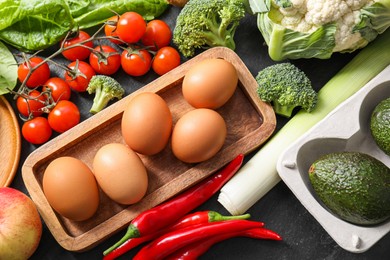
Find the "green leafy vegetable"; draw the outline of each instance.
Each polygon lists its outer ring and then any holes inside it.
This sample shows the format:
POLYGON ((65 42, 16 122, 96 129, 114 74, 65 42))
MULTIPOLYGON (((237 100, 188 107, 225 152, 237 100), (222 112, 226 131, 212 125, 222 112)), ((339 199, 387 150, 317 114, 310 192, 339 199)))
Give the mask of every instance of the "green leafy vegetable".
POLYGON ((146 20, 150 20, 155 18, 162 14, 167 8, 169 6, 168 1, 164 0, 131 0, 123 1, 116 0, 112 1, 104 0, 96 0, 86 1, 84 0, 80 2, 75 0, 68 0, 70 4, 73 16, 74 15, 75 20, 81 29, 85 28, 89 28, 103 23, 107 19, 114 15, 114 12, 121 14, 127 11, 133 11, 138 13, 142 15, 146 20))
POLYGON ((90 5, 91 1, 89 0, 66 0, 67 4, 68 3, 72 17, 75 17, 80 16, 88 11, 88 6, 90 5))
POLYGON ((9 50, 4 44, 0 42, 0 58, 1 56, 0 63, 0 95, 6 94, 7 93, 15 87, 17 82, 17 63, 12 54, 9 50))
POLYGON ((140 13, 145 19, 149 20, 157 17, 163 13, 169 5, 167 0, 116 0, 112 1, 108 0, 42 0, 0 0, 0 40, 4 41, 20 50, 27 52, 41 50, 53 45, 60 41, 71 30, 82 29, 89 28, 104 23, 106 19, 112 16, 116 13, 121 14, 127 11, 134 11, 140 13))
POLYGON ((54 44, 64 37, 69 30, 74 27, 74 22, 70 12, 68 4, 63 0, 48 0, 44 1, 38 0, 2 0, 0 3, 0 39, 9 44, 14 46, 19 49, 25 51, 33 51, 46 48, 54 44))

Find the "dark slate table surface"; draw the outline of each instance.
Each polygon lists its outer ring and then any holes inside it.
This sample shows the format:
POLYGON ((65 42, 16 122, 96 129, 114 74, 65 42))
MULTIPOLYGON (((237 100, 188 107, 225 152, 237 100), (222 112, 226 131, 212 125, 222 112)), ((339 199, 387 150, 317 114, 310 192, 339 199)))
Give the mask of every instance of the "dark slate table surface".
MULTIPOLYGON (((390 234, 388 234, 366 252, 358 254, 348 252, 341 248, 327 233, 314 218, 301 204, 282 181, 247 211, 253 218, 265 222, 267 227, 278 232, 284 239, 280 242, 260 240, 253 240, 245 238, 234 238, 215 245, 200 259, 262 259, 266 260, 277 259, 325 259, 329 260, 336 259, 376 260, 383 259, 390 259, 390 234)), ((235 36, 236 44, 236 51, 249 69, 254 77, 260 69, 275 63, 269 57, 261 35, 256 25, 256 17, 248 15, 242 21, 238 28, 235 36)), ((112 236, 91 250, 80 253, 66 251, 58 244, 44 223, 42 238, 39 246, 31 259, 80 259, 101 259, 103 251, 120 239, 123 235, 124 231, 112 236)), ((297 60, 291 61, 304 71, 311 79, 315 89, 318 90, 350 60, 356 54, 335 54, 330 60, 297 60)), ((27 156, 37 147, 30 144, 23 140, 19 169, 11 186, 28 194, 23 182, 20 169, 27 156)), ((72 95, 72 100, 80 107, 82 120, 90 117, 89 110, 91 103, 91 97, 86 94, 72 95)), ((148 75, 132 80, 132 87, 127 89, 127 94, 143 86, 157 77, 154 73, 148 73, 148 75)), ((225 214, 229 214, 217 200, 218 193, 198 209, 203 210, 215 210, 225 214)), ((171 7, 159 18, 165 20, 173 30, 180 8, 171 7)), ((277 117, 277 131, 288 121, 283 118, 277 117)), ((140 249, 138 248, 123 256, 121 259, 130 259, 140 249)), ((120 72, 118 78, 119 82, 126 76, 120 72)), ((12 102, 10 96, 6 97, 12 102)), ((250 159, 252 154, 245 159, 250 159)))

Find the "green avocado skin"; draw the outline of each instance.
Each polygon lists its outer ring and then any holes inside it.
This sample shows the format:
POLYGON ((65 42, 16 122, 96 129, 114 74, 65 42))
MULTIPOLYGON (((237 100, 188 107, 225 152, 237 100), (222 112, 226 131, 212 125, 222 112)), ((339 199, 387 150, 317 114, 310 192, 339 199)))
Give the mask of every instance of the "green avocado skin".
POLYGON ((390 155, 390 97, 381 101, 374 109, 371 115, 370 125, 370 129, 372 136, 379 148, 383 151, 388 155, 390 155))
POLYGON ((364 153, 356 152, 341 152, 324 155, 314 162, 313 162, 309 170, 309 179, 316 194, 329 210, 342 219, 351 223, 359 225, 373 225, 378 224, 386 220, 390 217, 390 169, 384 164, 378 160, 364 153))

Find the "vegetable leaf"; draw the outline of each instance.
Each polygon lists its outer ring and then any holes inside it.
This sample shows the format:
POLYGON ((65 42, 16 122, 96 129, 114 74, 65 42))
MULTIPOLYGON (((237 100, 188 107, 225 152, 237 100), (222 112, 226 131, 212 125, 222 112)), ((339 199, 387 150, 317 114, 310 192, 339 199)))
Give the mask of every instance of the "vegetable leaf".
POLYGON ((353 32, 360 32, 367 41, 371 41, 377 37, 377 35, 383 33, 390 25, 390 20, 389 9, 386 9, 386 6, 382 3, 377 2, 377 3, 371 5, 362 9, 360 16, 360 22, 354 27, 353 32))
POLYGON ((67 4, 68 3, 70 10, 71 13, 73 17, 76 17, 88 12, 88 7, 91 2, 90 0, 66 0, 67 4))
POLYGON ((46 48, 54 44, 63 38, 69 30, 73 27, 74 23, 73 19, 70 13, 69 7, 64 0, 48 0, 44 1, 36 0, 18 0, 12 1, 8 0, 0 1, 0 39, 21 50, 28 51, 33 51, 46 48))
MULTIPOLYGON (((112 17, 116 13, 121 14, 127 11, 133 11, 138 13, 142 15, 146 20, 150 20, 155 18, 163 13, 169 5, 167 0, 133 0, 121 1, 117 0, 113 1, 107 0, 89 0, 91 1, 82 0, 80 6, 84 6, 82 2, 89 2, 86 8, 84 8, 82 14, 74 16, 75 20, 78 24, 81 29, 85 28, 89 28, 105 22, 108 18, 112 17)), ((76 4, 74 4, 77 0, 70 0, 66 1, 70 4, 72 11, 73 15, 77 15, 79 13, 75 11, 76 4)))
POLYGON ((0 95, 6 94, 7 93, 15 87, 17 82, 17 63, 12 54, 9 50, 4 44, 0 42, 0 58, 1 56, 0 63, 0 95))
POLYGON ((272 59, 278 61, 283 60, 287 57, 297 55, 301 58, 313 58, 327 59, 332 55, 335 44, 335 40, 333 36, 336 30, 336 23, 329 23, 324 25, 311 33, 304 33, 288 29, 271 21, 267 13, 259 13, 258 26, 269 48, 269 54, 272 59))

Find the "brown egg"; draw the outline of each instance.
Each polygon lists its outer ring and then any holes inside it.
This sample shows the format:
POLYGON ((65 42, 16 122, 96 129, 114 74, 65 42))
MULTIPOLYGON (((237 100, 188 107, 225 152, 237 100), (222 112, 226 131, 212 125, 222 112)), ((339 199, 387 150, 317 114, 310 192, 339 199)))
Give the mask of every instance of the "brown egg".
POLYGON ((158 153, 164 149, 168 142, 172 129, 172 115, 164 99, 157 94, 149 92, 145 92, 137 95, 131 99, 123 114, 121 124, 122 135, 126 143, 130 148, 138 153, 146 155, 153 155, 158 153))
POLYGON ((220 107, 226 103, 231 98, 235 91, 238 83, 238 75, 234 66, 229 62, 223 59, 215 58, 210 58, 199 62, 189 69, 189 71, 185 74, 182 85, 182 89, 183 95, 189 104, 196 108, 206 108, 215 109, 220 107))
POLYGON ((127 205, 136 203, 142 199, 147 191, 148 183, 148 178, 146 169, 141 159, 135 152, 125 145, 118 143, 111 143, 101 147, 96 154, 93 161, 93 171, 96 177, 98 184, 107 196, 118 203, 127 205))
POLYGON ((207 160, 214 156, 221 148, 223 146, 227 133, 226 123, 220 114, 213 110, 201 108, 202 109, 195 109, 183 115, 177 122, 173 130, 171 143, 172 145, 172 150, 175 156, 180 160, 189 163, 195 163, 207 160))
POLYGON ((92 172, 86 164, 79 159, 65 156, 66 157, 60 157, 50 162, 50 163, 45 170, 43 177, 43 191, 49 203, 56 212, 65 217, 75 221, 83 221, 93 216, 98 209, 99 201, 99 193, 97 183, 92 172))

